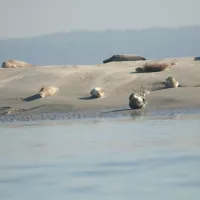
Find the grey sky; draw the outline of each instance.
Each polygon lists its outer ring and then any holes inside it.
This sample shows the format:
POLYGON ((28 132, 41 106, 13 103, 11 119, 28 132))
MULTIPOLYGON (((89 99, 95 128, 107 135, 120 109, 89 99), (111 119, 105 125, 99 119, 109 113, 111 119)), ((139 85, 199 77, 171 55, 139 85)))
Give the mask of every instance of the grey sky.
POLYGON ((1 12, 0 23, 1 29, 0 34, 0 38, 32 36, 56 32, 83 29, 101 30, 104 29, 126 29, 154 27, 173 27, 189 25, 196 25, 200 24, 200 14, 199 10, 200 4, 200 0, 0 0, 0 14, 1 12))

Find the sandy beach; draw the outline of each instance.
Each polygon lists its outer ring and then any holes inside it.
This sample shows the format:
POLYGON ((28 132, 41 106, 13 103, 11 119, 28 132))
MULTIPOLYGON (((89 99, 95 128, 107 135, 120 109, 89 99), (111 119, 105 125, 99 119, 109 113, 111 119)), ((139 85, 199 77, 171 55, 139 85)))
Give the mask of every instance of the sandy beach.
POLYGON ((141 61, 121 62, 113 62, 104 64, 85 66, 38 66, 23 68, 10 69, 0 68, 0 114, 4 115, 7 109, 12 109, 17 111, 13 113, 19 113, 24 115, 32 113, 47 113, 58 112, 62 113, 96 111, 107 110, 118 110, 129 109, 128 102, 129 95, 134 91, 139 92, 141 87, 147 88, 151 92, 147 96, 148 105, 144 110, 172 109, 175 108, 198 108, 200 105, 200 61, 194 61, 194 57, 186 58, 172 58, 161 60, 155 60, 161 62, 168 62, 176 59, 177 64, 165 71, 149 73, 138 73, 135 71, 136 67, 141 66, 150 60, 141 61), (59 92, 55 95, 44 98, 36 99, 30 98, 38 93, 41 87, 51 85, 59 87, 59 92), (168 89, 163 88, 163 83, 168 76, 174 76, 183 87, 168 89), (95 87, 100 87, 104 90, 105 94, 104 98, 94 99, 90 99, 90 90, 95 87))

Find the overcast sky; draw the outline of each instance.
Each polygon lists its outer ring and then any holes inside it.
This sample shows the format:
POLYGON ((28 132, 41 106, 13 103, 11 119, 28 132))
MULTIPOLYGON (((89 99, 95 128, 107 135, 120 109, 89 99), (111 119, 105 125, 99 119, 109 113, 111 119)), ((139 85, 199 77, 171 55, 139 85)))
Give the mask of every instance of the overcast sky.
POLYGON ((82 29, 102 30, 107 29, 126 29, 156 27, 175 27, 189 25, 196 25, 200 24, 200 14, 199 10, 200 6, 200 0, 0 0, 0 28, 1 26, 0 34, 0 38, 19 37, 26 37, 50 33, 82 29))

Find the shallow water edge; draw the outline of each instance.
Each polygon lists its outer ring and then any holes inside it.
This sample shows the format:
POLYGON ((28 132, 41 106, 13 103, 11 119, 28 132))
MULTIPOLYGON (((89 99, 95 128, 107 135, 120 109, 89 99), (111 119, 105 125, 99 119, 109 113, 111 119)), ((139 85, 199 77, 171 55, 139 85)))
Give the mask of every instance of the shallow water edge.
POLYGON ((134 110, 128 109, 113 109, 101 111, 91 112, 93 111, 85 112, 72 112, 62 113, 58 112, 48 113, 32 113, 24 115, 23 114, 1 115, 0 118, 0 125, 8 124, 12 123, 24 123, 29 124, 29 123, 33 124, 34 123, 38 124, 48 122, 52 122, 52 121, 61 123, 66 121, 71 123, 73 122, 78 123, 76 122, 86 121, 90 122, 91 121, 116 120, 154 120, 161 119, 165 120, 170 119, 178 120, 188 118, 198 119, 200 115, 200 108, 196 108, 172 109, 147 110, 144 109, 134 110))

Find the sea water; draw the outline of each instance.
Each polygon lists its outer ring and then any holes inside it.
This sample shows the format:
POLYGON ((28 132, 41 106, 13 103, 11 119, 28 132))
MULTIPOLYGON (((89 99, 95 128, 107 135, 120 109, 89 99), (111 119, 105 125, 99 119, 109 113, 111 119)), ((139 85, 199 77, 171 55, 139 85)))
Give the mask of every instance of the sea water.
POLYGON ((195 200, 200 200, 200 128, 199 113, 179 113, 168 113, 164 118, 162 114, 153 116, 134 118, 128 117, 115 119, 109 118, 94 119, 77 121, 71 120, 65 120, 59 121, 54 120, 34 123, 1 123, 0 128, 0 199, 5 200, 71 200, 123 200, 131 200, 135 199, 140 200, 186 200, 190 199, 195 200))

